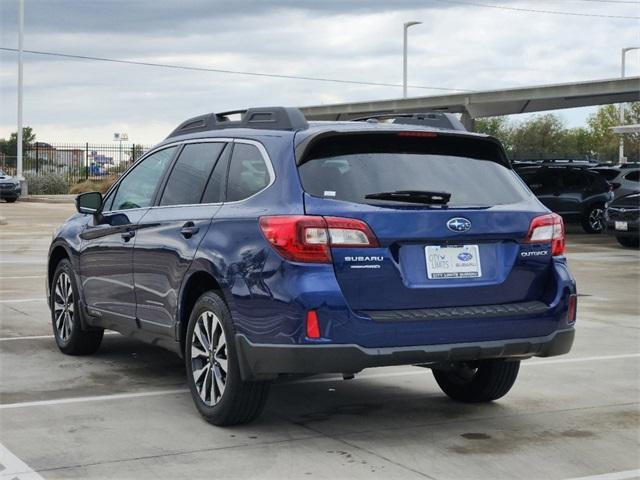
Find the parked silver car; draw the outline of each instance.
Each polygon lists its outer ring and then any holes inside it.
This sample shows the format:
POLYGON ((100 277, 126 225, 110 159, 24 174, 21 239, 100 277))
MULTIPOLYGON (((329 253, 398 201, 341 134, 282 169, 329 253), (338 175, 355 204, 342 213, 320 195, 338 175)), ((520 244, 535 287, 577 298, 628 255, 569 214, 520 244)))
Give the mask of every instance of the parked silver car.
POLYGON ((0 170, 0 199, 3 199, 10 203, 15 202, 21 194, 21 188, 20 183, 16 178, 12 177, 0 170))
POLYGON ((612 167, 596 167, 591 170, 601 175, 612 185, 615 199, 631 194, 640 190, 640 165, 636 163, 632 164, 625 164, 612 167))

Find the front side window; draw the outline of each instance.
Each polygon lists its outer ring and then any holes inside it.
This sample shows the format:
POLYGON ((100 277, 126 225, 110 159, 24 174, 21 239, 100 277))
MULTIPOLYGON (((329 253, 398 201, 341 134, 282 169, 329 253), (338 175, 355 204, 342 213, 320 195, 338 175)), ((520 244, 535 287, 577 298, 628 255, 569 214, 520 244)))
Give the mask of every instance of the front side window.
POLYGON ((235 143, 229 171, 226 201, 230 202, 242 200, 251 196, 268 186, 270 182, 270 173, 264 158, 256 146, 248 144, 235 143))
POLYGON ((225 145, 224 143, 209 143, 186 144, 183 149, 170 174, 160 202, 160 206, 198 204, 201 200, 204 190, 213 168, 217 161, 225 145))
POLYGON ((176 147, 170 147, 147 156, 143 161, 135 166, 122 180, 117 188, 111 209, 114 210, 122 210, 148 207, 152 205, 154 195, 160 179, 175 152, 176 147))

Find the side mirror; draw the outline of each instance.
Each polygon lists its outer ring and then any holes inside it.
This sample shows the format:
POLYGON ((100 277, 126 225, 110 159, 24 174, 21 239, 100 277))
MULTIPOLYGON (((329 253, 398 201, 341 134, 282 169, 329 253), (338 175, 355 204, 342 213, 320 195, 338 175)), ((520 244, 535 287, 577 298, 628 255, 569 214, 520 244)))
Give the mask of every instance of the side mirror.
POLYGON ((89 192, 78 195, 76 198, 76 207, 78 212, 84 214, 95 214, 100 212, 102 207, 102 194, 99 192, 89 192))

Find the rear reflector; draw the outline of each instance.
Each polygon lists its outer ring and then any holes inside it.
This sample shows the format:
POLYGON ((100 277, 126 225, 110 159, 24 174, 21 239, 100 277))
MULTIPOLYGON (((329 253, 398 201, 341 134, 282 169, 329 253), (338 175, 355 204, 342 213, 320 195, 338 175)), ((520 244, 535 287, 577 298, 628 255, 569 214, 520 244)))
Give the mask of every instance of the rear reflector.
POLYGON ((576 319, 577 307, 577 294, 573 294, 569 296, 569 301, 567 317, 567 324, 571 324, 575 323, 576 319))
POLYGON ((307 312, 306 321, 306 334, 307 338, 311 338, 316 339, 320 338, 320 332, 317 314, 317 311, 311 310, 307 312))
POLYGON ((526 239, 526 243, 551 243, 551 252, 552 256, 563 255, 565 247, 565 237, 563 219, 558 215, 554 213, 536 217, 532 219, 526 239))
POLYGON ((364 248, 379 247, 377 239, 367 224, 361 220, 337 217, 329 217, 299 215, 295 216, 266 216, 260 218, 260 227, 265 237, 280 255, 286 259, 297 262, 316 263, 331 263, 330 247, 348 248, 353 247, 364 248))

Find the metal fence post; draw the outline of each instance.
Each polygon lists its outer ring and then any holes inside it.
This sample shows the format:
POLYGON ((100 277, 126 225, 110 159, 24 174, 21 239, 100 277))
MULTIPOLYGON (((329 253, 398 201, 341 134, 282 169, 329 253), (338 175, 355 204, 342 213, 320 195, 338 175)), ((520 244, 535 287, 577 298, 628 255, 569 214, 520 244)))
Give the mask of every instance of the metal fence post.
POLYGON ((85 179, 88 180, 89 174, 89 149, 88 142, 86 143, 85 154, 85 179))
POLYGON ((38 142, 36 142, 35 145, 36 164, 36 175, 38 175, 39 171, 39 149, 38 142))

